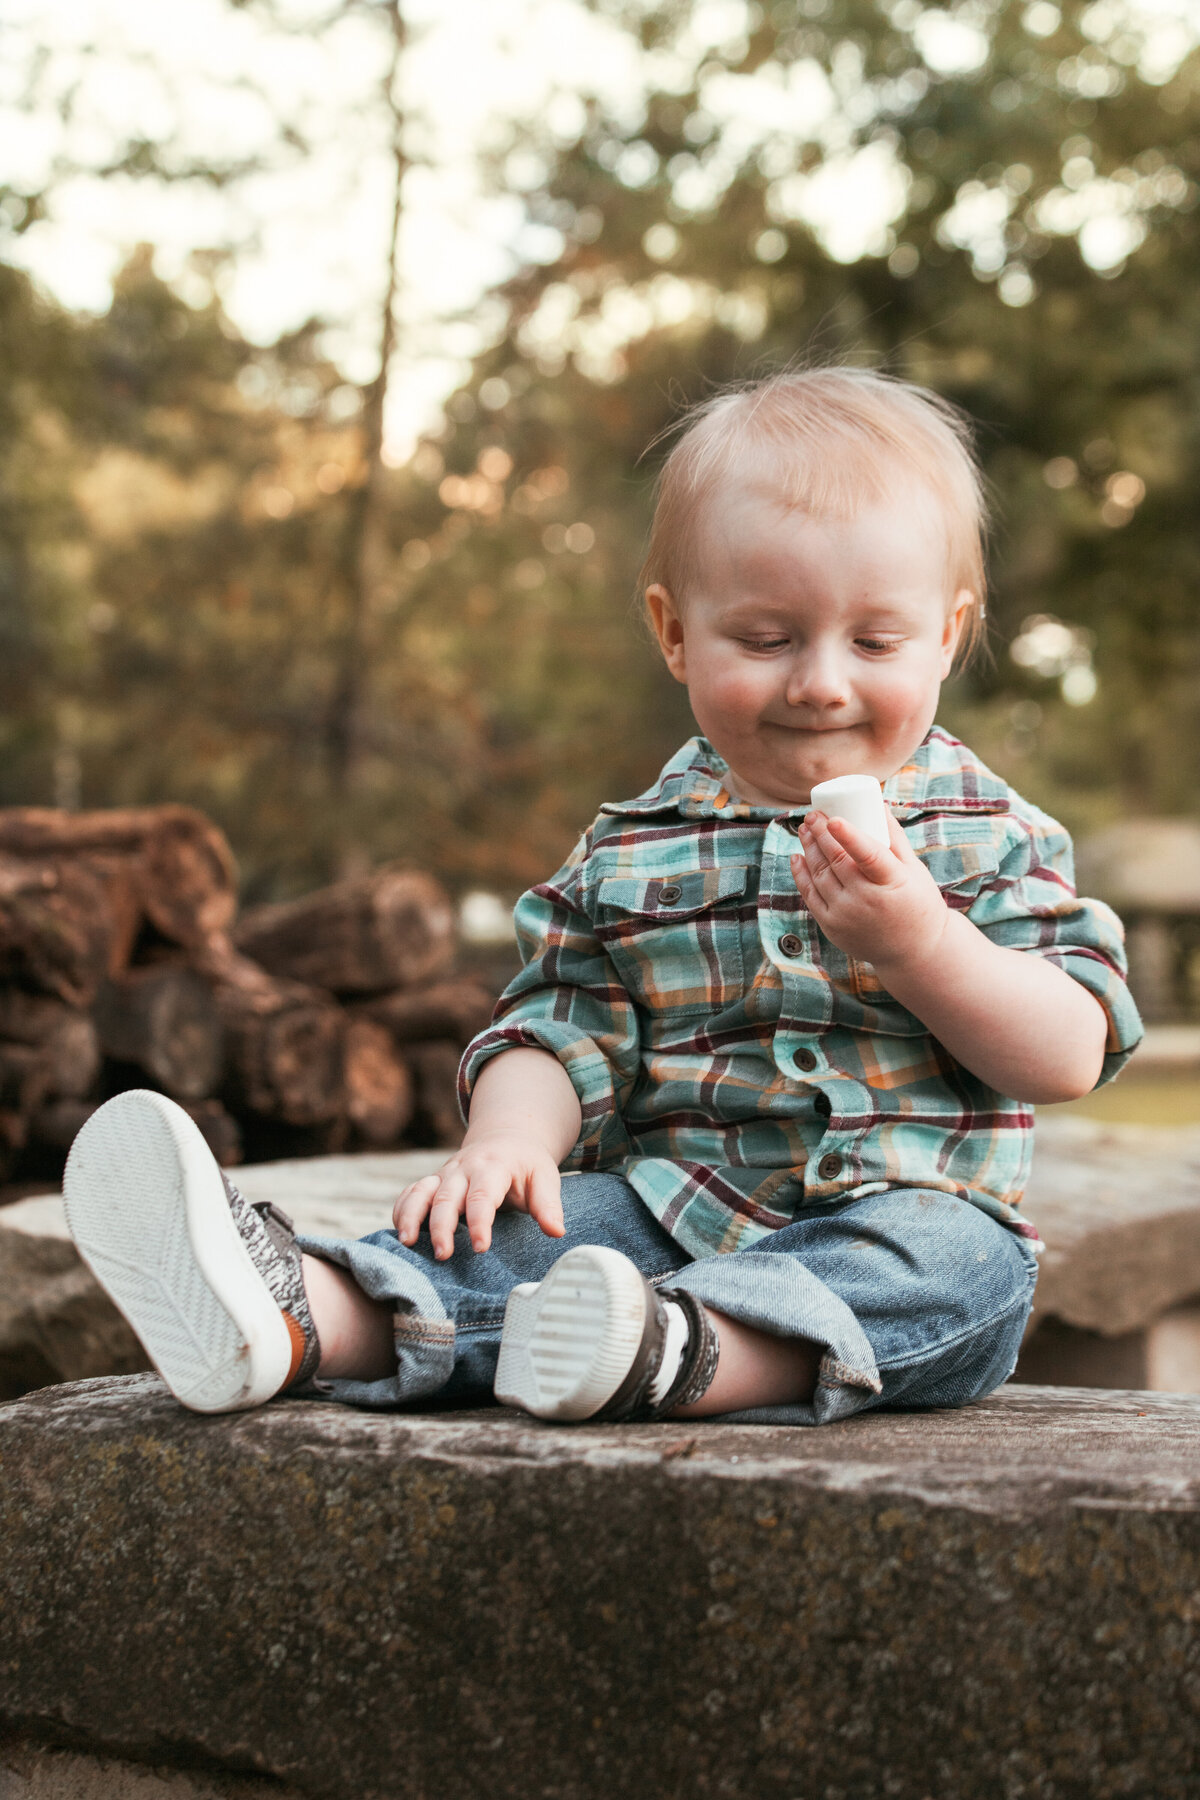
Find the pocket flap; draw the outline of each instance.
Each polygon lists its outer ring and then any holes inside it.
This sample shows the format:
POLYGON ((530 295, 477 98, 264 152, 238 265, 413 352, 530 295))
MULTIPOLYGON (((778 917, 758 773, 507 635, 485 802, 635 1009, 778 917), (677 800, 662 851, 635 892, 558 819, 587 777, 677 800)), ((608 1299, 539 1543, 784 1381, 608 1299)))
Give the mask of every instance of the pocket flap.
POLYGON ((619 876, 602 878, 598 886, 597 899, 600 906, 631 914, 667 921, 686 918, 702 912, 722 901, 746 893, 751 872, 749 866, 728 865, 720 867, 664 874, 648 879, 619 876))

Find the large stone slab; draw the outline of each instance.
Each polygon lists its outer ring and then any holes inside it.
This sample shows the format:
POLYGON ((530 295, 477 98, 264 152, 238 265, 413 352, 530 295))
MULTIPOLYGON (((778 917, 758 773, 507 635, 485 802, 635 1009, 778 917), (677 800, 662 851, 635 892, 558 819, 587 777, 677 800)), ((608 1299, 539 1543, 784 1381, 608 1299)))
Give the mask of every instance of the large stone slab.
POLYGON ((503 1413, 371 1415, 293 1400, 249 1414, 206 1419, 178 1409, 149 1376, 44 1390, 0 1412, 0 1719, 90 1751, 274 1775, 326 1800, 579 1800, 708 1795, 740 1800, 1191 1800, 1200 1763, 1200 1399, 1009 1388, 964 1412, 863 1417, 818 1430, 738 1426, 551 1427, 503 1413))

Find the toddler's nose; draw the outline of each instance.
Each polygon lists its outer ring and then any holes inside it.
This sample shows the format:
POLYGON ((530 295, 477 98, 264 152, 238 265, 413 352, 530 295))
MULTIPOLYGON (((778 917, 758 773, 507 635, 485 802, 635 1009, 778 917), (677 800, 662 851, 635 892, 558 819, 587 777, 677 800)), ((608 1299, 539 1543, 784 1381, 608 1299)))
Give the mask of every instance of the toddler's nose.
POLYGON ((790 674, 786 696, 789 706, 823 710, 839 708, 847 703, 850 697, 849 684, 843 664, 835 655, 814 653, 797 659, 790 674))

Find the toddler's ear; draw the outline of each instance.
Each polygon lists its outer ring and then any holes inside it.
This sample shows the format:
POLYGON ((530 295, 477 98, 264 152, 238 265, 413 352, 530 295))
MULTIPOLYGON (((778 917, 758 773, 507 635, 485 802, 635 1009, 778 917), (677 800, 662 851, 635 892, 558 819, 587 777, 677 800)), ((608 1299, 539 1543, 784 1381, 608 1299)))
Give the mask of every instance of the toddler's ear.
POLYGON ((943 681, 949 675, 960 640, 973 608, 976 604, 976 596, 971 589, 963 588, 956 593, 947 613, 943 634, 940 676, 943 681))
POLYGON ((687 681, 683 626, 681 613, 670 591, 663 584, 654 583, 645 590, 645 602, 667 667, 677 681, 683 683, 687 681))

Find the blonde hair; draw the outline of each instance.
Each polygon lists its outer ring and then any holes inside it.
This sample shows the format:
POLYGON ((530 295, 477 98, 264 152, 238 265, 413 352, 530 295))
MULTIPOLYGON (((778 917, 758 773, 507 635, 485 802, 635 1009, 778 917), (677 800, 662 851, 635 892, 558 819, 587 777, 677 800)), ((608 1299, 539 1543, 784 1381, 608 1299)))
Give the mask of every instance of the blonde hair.
POLYGON ((959 641, 956 663, 963 666, 985 639, 985 493, 966 415, 934 392, 879 372, 851 367, 819 367, 785 372, 716 393, 689 410, 681 421, 683 428, 660 473, 648 548, 639 579, 640 591, 660 583, 681 606, 696 577, 697 525, 707 500, 717 486, 747 469, 778 490, 785 505, 816 517, 853 518, 864 502, 882 501, 901 483, 922 485, 941 506, 946 521, 948 599, 964 589, 975 596, 959 641))

